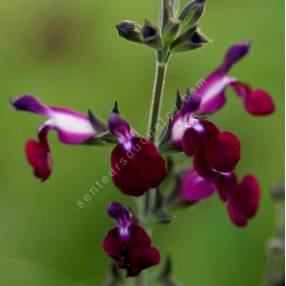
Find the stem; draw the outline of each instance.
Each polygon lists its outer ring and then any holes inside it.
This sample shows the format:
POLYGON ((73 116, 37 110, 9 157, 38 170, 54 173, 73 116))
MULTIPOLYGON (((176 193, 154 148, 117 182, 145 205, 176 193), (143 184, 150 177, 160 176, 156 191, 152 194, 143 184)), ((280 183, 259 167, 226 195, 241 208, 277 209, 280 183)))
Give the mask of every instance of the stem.
POLYGON ((148 136, 151 141, 154 142, 156 138, 156 125, 158 121, 159 117, 161 104, 161 100, 163 92, 165 79, 167 64, 161 64, 157 62, 156 67, 156 72, 154 81, 154 85, 152 97, 149 119, 148 136))
POLYGON ((134 283, 135 286, 144 286, 148 285, 148 283, 147 278, 148 278, 145 272, 142 272, 140 275, 135 278, 134 283))
POLYGON ((284 262, 285 257, 284 253, 285 249, 284 247, 285 243, 285 239, 284 235, 285 229, 284 227, 285 223, 284 215, 285 217, 284 198, 284 188, 279 187, 275 190, 277 194, 280 188, 280 197, 273 193, 272 195, 275 200, 276 198, 275 205, 275 209, 274 228, 273 235, 272 239, 268 242, 268 261, 266 266, 265 277, 265 285, 270 286, 277 286, 284 285, 284 271, 285 267, 284 262))
MULTIPOLYGON (((151 108, 150 106, 149 121, 148 130, 147 134, 150 141, 155 142, 156 138, 156 127, 159 117, 162 98, 164 86, 167 64, 162 64, 157 61, 156 64, 156 70, 152 95, 151 108)), ((143 215, 146 217, 148 214, 150 206, 150 192, 147 192, 143 198, 143 215)))

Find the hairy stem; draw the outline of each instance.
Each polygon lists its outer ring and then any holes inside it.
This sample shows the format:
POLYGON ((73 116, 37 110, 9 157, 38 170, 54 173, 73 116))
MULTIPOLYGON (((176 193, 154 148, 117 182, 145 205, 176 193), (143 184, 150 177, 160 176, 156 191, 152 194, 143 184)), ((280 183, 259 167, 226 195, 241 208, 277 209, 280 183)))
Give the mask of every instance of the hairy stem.
POLYGON ((160 113, 161 101, 162 95, 163 93, 165 78, 167 64, 162 65, 159 63, 157 63, 156 68, 156 72, 154 82, 154 86, 153 90, 151 106, 150 110, 149 119, 148 136, 151 141, 154 142, 156 138, 156 125, 158 121, 160 113))
MULTIPOLYGON (((150 109, 149 118, 148 132, 147 134, 150 141, 155 142, 156 138, 156 127, 159 117, 162 98, 165 80, 166 71, 167 67, 167 64, 161 64, 157 62, 156 65, 156 70, 153 89, 151 105, 150 109)), ((147 215, 150 207, 150 192, 147 192, 144 197, 143 200, 143 211, 145 216, 147 215)))
MULTIPOLYGON (((156 126, 159 119, 160 114, 160 110, 163 92, 166 72, 167 64, 162 64, 157 61, 156 64, 156 70, 154 82, 154 86, 152 94, 152 98, 149 116, 149 122, 147 134, 149 139, 155 143, 156 139, 156 126)), ((143 196, 142 201, 142 216, 146 218, 148 216, 151 205, 151 196, 149 191, 143 196)), ((135 280, 135 286, 148 286, 148 273, 142 272, 135 280)))

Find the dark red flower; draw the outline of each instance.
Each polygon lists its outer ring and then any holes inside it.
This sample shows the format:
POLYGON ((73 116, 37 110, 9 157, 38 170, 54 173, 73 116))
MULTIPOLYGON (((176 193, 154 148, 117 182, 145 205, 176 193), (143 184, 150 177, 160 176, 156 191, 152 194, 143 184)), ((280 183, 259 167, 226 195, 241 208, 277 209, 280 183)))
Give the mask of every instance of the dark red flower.
POLYGON ((181 180, 181 189, 179 193, 180 200, 188 204, 200 201, 212 195, 215 190, 216 189, 222 201, 226 202, 230 219, 237 227, 244 227, 248 224, 248 220, 252 218, 256 213, 259 204, 260 194, 259 185, 255 177, 251 175, 246 175, 240 183, 238 182, 234 172, 224 173, 218 173, 215 180, 211 179, 208 180, 199 175, 194 169, 191 169, 185 173, 181 180))
POLYGON ((165 162, 154 144, 145 138, 139 137, 131 130, 127 122, 121 118, 117 113, 111 113, 109 120, 109 128, 112 134, 117 137, 119 142, 112 152, 111 157, 111 165, 113 172, 113 183, 124 193, 133 196, 140 196, 150 189, 158 187, 165 177, 166 175, 165 162))
POLYGON ((103 243, 103 248, 107 255, 111 257, 116 261, 119 268, 126 269, 127 273, 127 277, 132 276, 136 276, 143 270, 159 263, 160 261, 160 254, 158 250, 151 246, 151 240, 149 236, 143 228, 137 224, 134 218, 129 210, 117 202, 111 202, 108 209, 109 214, 117 223, 116 227, 109 231, 106 236, 103 243))
POLYGON ((233 170, 237 164, 240 158, 240 141, 235 135, 229 132, 222 132, 210 121, 193 118, 191 114, 183 114, 179 113, 173 120, 173 142, 182 148, 184 152, 187 156, 194 156, 194 166, 199 175, 207 179, 216 178, 218 172, 229 172, 233 170), (182 136, 176 138, 178 132, 182 133, 182 136), (180 127, 182 130, 178 130, 180 127))

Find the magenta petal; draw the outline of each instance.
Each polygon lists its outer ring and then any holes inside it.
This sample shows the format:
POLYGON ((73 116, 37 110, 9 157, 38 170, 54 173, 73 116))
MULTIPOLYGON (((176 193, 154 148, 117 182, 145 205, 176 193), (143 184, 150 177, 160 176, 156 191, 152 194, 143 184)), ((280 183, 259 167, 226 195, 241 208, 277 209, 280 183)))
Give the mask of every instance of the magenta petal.
POLYGON ((234 45, 230 47, 228 51, 226 52, 224 60, 220 68, 222 70, 226 73, 227 72, 228 72, 233 65, 240 60, 245 56, 248 54, 250 47, 250 43, 248 42, 242 42, 244 43, 239 43, 234 45))
POLYGON ((258 89, 256 90, 252 90, 250 86, 246 84, 244 84, 240 82, 236 82, 231 84, 236 93, 241 97, 242 97, 245 109, 250 113, 254 115, 259 116, 270 114, 274 112, 275 110, 275 105, 273 101, 271 96, 266 92, 262 90, 258 89))
POLYGON ((25 149, 26 156, 29 163, 32 167, 33 167, 35 176, 42 180, 43 181, 47 179, 50 175, 52 170, 52 159, 51 154, 49 148, 46 144, 41 143, 34 140, 30 140, 26 142, 25 149))
POLYGON ((214 184, 211 182, 206 180, 202 177, 198 175, 196 171, 194 169, 190 169, 192 170, 187 171, 183 177, 181 181, 181 189, 180 196, 183 201, 187 203, 192 203, 198 201, 199 201, 208 197, 214 192, 214 184))
POLYGON ((275 110, 275 105, 270 95, 264 91, 262 90, 253 90, 252 93, 247 96, 244 100, 244 105, 246 110, 250 113, 257 116, 270 114, 274 112, 275 110))
POLYGON ((247 220, 251 218, 256 214, 259 203, 260 197, 260 190, 259 185, 255 177, 251 175, 246 175, 242 181, 233 192, 231 192, 228 203, 228 209, 230 217, 234 224, 241 227, 247 225, 247 220))
POLYGON ((206 158, 212 168, 218 171, 223 172, 228 172, 234 169, 238 162, 240 158, 240 142, 238 138, 233 134, 229 132, 221 132, 218 137, 216 142, 212 145, 208 146, 206 154, 206 158))
POLYGON ((196 113, 202 113, 204 114, 213 113, 217 111, 223 107, 226 101, 224 91, 231 83, 236 80, 230 77, 229 77, 219 69, 215 70, 207 79, 200 84, 196 91, 196 96, 201 99, 200 107, 196 111, 196 113))
POLYGON ((112 112, 109 117, 108 122, 110 132, 119 139, 123 141, 124 140, 128 140, 132 137, 133 133, 132 133, 129 125, 127 121, 122 118, 119 114, 112 112))
POLYGON ((230 47, 226 54, 223 62, 221 66, 208 76, 205 80, 201 82, 196 91, 196 96, 201 99, 200 107, 196 111, 196 113, 212 113, 217 111, 223 107, 226 101, 224 92, 226 88, 237 80, 228 76, 227 77, 227 73, 233 65, 247 54, 249 50, 249 43, 240 43, 230 47))
POLYGON ((25 95, 17 97, 11 99, 11 103, 15 108, 17 110, 26 111, 34 113, 41 115, 48 115, 49 111, 49 108, 37 98, 31 95, 25 95))
POLYGON ((68 144, 80 144, 96 136, 96 132, 92 126, 87 116, 78 112, 62 108, 48 106, 43 103, 37 98, 33 96, 29 95, 24 95, 11 100, 11 104, 18 110, 30 112, 40 115, 48 116, 48 120, 42 125, 50 127, 48 128, 56 130, 59 136, 59 140, 63 143, 68 144))
POLYGON ((133 137, 130 143, 131 148, 127 151, 123 144, 118 144, 111 153, 111 164, 113 172, 113 183, 124 193, 133 196, 140 196, 152 188, 158 187, 165 177, 166 175, 165 161, 158 151, 154 144, 146 139, 138 137, 133 137))

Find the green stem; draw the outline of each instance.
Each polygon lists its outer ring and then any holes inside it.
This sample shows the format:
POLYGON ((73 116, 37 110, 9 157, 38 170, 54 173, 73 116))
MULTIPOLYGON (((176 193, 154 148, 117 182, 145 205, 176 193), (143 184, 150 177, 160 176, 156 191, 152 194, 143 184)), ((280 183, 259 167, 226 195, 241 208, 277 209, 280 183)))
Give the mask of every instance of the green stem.
POLYGON ((147 278, 148 278, 145 272, 142 272, 141 274, 134 279, 135 284, 133 285, 138 286, 147 286, 148 284, 147 278))
MULTIPOLYGON (((156 64, 156 70, 153 89, 151 105, 150 109, 149 118, 148 132, 147 134, 150 141, 155 142, 156 138, 156 127, 159 117, 162 98, 164 87, 167 64, 160 64, 158 61, 156 64)), ((149 211, 150 205, 150 192, 147 192, 143 198, 143 216, 147 216, 149 211)))
POLYGON ((167 64, 161 64, 157 62, 156 67, 156 72, 154 81, 154 85, 151 105, 149 118, 148 135, 149 139, 153 142, 155 141, 156 137, 156 125, 158 121, 160 113, 161 101, 161 100, 163 93, 165 78, 167 66, 167 64))
POLYGON ((270 286, 275 286, 282 285, 285 274, 284 275, 285 264, 284 266, 285 257, 284 253, 285 249, 284 244, 285 246, 285 239, 284 235, 285 231, 285 222, 284 215, 285 217, 284 196, 284 188, 279 187, 275 190, 277 194, 280 188, 281 192, 280 197, 276 194, 272 193, 274 199, 276 199, 275 204, 275 209, 274 228, 273 235, 272 239, 268 242, 268 261, 266 266, 265 277, 265 285, 270 286))
MULTIPOLYGON (((167 65, 166 63, 162 64, 156 61, 156 70, 154 82, 154 86, 152 94, 152 98, 149 116, 149 122, 147 135, 150 140, 155 143, 156 139, 156 127, 159 117, 162 98, 166 73, 167 65)), ((150 208, 151 201, 150 190, 142 197, 142 217, 145 218, 148 216, 150 208)), ((148 273, 143 272, 134 280, 135 286, 148 286, 148 273)))

